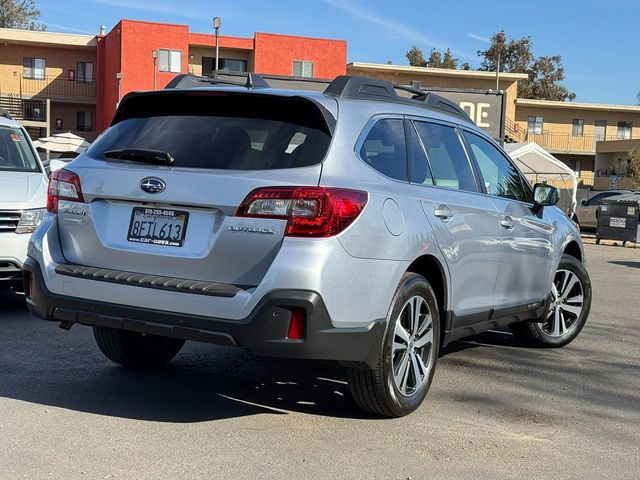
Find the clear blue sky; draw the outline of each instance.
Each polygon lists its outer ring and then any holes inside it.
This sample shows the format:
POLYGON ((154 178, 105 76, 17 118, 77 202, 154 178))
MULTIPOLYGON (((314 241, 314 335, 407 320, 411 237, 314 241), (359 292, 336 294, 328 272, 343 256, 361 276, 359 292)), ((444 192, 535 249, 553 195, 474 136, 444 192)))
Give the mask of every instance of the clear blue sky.
POLYGON ((487 37, 503 28, 511 37, 532 36, 535 55, 562 55, 566 72, 565 85, 578 95, 576 101, 607 103, 636 104, 640 83, 640 46, 637 33, 640 8, 640 0, 538 0, 534 2, 503 0, 489 2, 470 0, 222 0, 38 0, 42 22, 47 24, 49 31, 95 34, 103 23, 109 30, 121 18, 188 24, 194 32, 211 32, 211 17, 218 16, 223 18, 222 35, 252 36, 255 31, 293 34, 344 39, 348 41, 348 60, 383 63, 389 60, 396 64, 406 64, 405 51, 415 43, 427 53, 432 48, 451 48, 458 57, 477 66, 476 50, 485 49, 487 37))

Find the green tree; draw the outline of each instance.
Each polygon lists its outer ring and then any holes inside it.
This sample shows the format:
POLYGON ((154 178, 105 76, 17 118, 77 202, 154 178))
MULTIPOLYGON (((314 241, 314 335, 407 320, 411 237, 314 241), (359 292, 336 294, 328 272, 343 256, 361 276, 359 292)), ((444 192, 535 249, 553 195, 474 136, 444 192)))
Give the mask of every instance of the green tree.
POLYGON ((441 68, 452 69, 457 69, 458 67, 459 60, 453 56, 452 52, 448 47, 442 56, 442 61, 441 68))
POLYGON ((442 54, 438 51, 436 49, 432 49, 430 52, 429 58, 427 61, 426 66, 432 68, 441 68, 442 62, 442 54))
POLYGON ((36 21, 40 15, 40 12, 36 5, 35 0, 0 0, 0 28, 8 28, 34 30, 42 31, 46 29, 45 25, 36 21))
POLYGON ((482 59, 479 70, 486 71, 495 71, 499 52, 500 56, 500 71, 510 73, 526 73, 530 77, 526 80, 518 82, 518 97, 523 98, 563 101, 575 99, 575 94, 571 92, 561 83, 565 78, 565 73, 560 55, 535 57, 532 52, 532 45, 531 36, 523 37, 518 40, 507 37, 503 30, 494 34, 491 38, 491 45, 485 50, 477 52, 482 59))
POLYGON ((634 189, 640 189, 640 150, 634 150, 629 151, 629 157, 627 161, 627 167, 626 172, 628 176, 632 179, 634 189))
POLYGON ((410 50, 406 52, 406 57, 409 61, 409 66, 415 66, 424 67, 428 65, 424 58, 423 53, 421 49, 414 45, 410 50))
MULTIPOLYGON (((455 58, 451 50, 447 48, 444 52, 441 52, 435 48, 431 49, 428 60, 425 60, 421 49, 414 45, 410 50, 406 52, 406 56, 411 66, 415 66, 437 68, 458 69, 459 59, 455 58)), ((469 63, 465 63, 462 67, 464 69, 470 69, 469 63)))

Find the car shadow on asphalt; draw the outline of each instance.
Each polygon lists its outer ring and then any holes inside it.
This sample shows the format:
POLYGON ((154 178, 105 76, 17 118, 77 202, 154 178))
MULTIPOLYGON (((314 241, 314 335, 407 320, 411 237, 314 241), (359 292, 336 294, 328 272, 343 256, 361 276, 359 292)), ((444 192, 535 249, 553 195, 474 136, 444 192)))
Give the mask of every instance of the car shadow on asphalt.
MULTIPOLYGON (((115 365, 104 358, 97 348, 89 328, 77 325, 69 332, 30 316, 21 299, 8 300, 0 295, 0 397, 54 407, 108 416, 161 422, 192 423, 262 414, 283 415, 295 413, 355 419, 378 419, 359 410, 351 398, 343 368, 320 362, 276 359, 255 356, 243 350, 189 342, 168 368, 154 371, 132 370, 115 365)), ((526 397, 534 400, 539 394, 588 399, 585 408, 593 418, 621 420, 629 415, 638 398, 634 385, 617 385, 614 397, 609 377, 618 378, 629 368, 638 369, 638 361, 620 355, 613 357, 581 348, 579 342, 564 350, 525 349, 506 331, 490 331, 478 336, 451 343, 442 351, 436 378, 447 373, 457 375, 463 373, 481 381, 488 374, 487 361, 492 362, 491 374, 494 381, 504 381, 505 390, 515 381, 521 386, 526 397), (514 372, 510 375, 493 375, 497 372, 514 372)), ((620 331, 628 342, 638 342, 636 331, 621 331, 615 326, 590 325, 582 335, 602 335, 620 331)), ((469 384, 456 394, 485 407, 497 401, 493 396, 475 397, 480 393, 469 384)))
POLYGON ((640 262, 636 261, 610 261, 607 263, 633 268, 640 268, 640 262))
POLYGON ((102 415, 163 422, 198 422, 268 413, 278 415, 296 412, 316 415, 366 419, 375 417, 360 411, 351 398, 343 368, 319 362, 258 357, 240 349, 188 342, 182 352, 164 369, 147 371, 128 369, 111 363, 99 352, 89 328, 77 324, 69 333, 59 329, 55 323, 44 322, 30 316, 22 300, 0 295, 0 397, 102 415))

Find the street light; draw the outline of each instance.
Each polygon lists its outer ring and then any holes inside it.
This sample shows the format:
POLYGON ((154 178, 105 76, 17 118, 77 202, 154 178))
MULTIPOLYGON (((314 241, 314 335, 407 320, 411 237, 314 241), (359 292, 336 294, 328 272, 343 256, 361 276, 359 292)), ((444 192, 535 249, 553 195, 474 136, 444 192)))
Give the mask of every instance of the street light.
POLYGON ((213 18, 213 24, 215 35, 216 42, 215 63, 215 69, 214 76, 218 77, 217 76, 219 65, 219 30, 221 26, 221 18, 217 16, 213 18))
POLYGON ((501 39, 496 42, 497 51, 496 72, 496 91, 500 91, 499 78, 500 74, 500 70, 501 54, 504 46, 501 40, 501 39))

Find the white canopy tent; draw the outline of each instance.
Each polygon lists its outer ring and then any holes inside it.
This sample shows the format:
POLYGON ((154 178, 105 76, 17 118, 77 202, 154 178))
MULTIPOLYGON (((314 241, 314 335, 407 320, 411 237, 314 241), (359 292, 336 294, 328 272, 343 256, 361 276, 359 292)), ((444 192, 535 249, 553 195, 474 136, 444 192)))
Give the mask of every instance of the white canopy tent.
POLYGON ((83 153, 91 145, 85 139, 70 132, 67 133, 55 134, 49 137, 44 137, 34 141, 33 143, 36 148, 40 148, 51 152, 66 153, 83 153))
POLYGON ((504 149, 514 161, 522 172, 531 183, 547 183, 559 189, 560 193, 560 201, 559 205, 567 214, 573 214, 577 201, 576 195, 578 183, 576 174, 572 169, 534 142, 527 143, 508 143, 504 145, 504 149))

